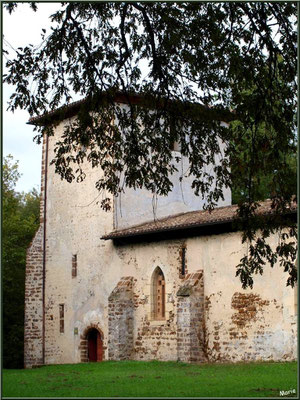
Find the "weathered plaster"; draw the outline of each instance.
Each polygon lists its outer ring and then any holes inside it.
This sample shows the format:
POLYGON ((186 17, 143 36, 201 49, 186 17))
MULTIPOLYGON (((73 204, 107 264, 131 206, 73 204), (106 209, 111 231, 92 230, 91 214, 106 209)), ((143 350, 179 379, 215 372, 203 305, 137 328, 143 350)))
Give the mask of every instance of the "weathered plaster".
MULTIPOLYGON (((102 176, 98 169, 87 168, 89 178, 79 184, 63 182, 55 172, 52 164, 48 166, 45 310, 45 364, 82 362, 86 357, 86 340, 85 333, 89 327, 94 326, 100 331, 103 339, 104 359, 125 357, 140 360, 158 359, 163 360, 231 361, 250 360, 290 360, 296 358, 296 346, 297 330, 293 290, 285 285, 286 276, 277 264, 272 269, 266 265, 263 276, 256 276, 253 290, 242 290, 240 281, 235 276, 235 268, 246 249, 241 244, 240 232, 148 243, 116 245, 111 241, 104 241, 99 238, 113 230, 113 211, 104 212, 98 203, 99 195, 93 184, 102 176), (166 306, 165 320, 154 321, 151 312, 151 277, 156 267, 160 267, 165 276, 166 306), (186 268, 189 275, 202 271, 201 285, 191 289, 189 299, 182 300, 177 294, 188 278, 181 276, 181 254, 183 245, 186 249, 186 268), (123 307, 120 301, 115 298, 116 305, 111 296, 122 277, 131 277, 132 281, 127 307, 123 307), (109 330, 126 329, 124 322, 130 313, 130 328, 128 332, 126 352, 122 355, 113 344, 118 338, 112 334, 110 343, 109 330), (186 333, 190 338, 190 349, 184 350, 179 345, 181 321, 186 321, 186 333), (59 304, 65 304, 64 333, 59 332, 59 304), (190 313, 180 314, 179 310, 181 303, 198 310, 194 316, 190 313), (72 257, 77 254, 77 277, 72 276, 72 257)), ((42 327, 40 278, 42 250, 41 246, 42 224, 28 253, 26 285, 25 345, 27 366, 41 363, 41 331, 42 327)), ((52 158, 54 144, 58 137, 50 137, 49 142, 49 164, 52 158)), ((135 208, 134 200, 129 197, 128 204, 135 208)), ((275 246, 277 239, 275 235, 270 240, 275 246)), ((61 134, 62 123, 57 129, 61 134)), ((145 201, 139 200, 142 208, 145 201)))

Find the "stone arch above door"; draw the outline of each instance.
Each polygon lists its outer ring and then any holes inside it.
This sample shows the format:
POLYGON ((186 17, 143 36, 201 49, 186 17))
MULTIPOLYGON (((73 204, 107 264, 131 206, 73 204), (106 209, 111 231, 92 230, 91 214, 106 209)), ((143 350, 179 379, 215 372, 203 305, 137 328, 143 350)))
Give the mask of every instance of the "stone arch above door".
POLYGON ((98 324, 94 324, 92 323, 84 329, 84 330, 80 337, 80 343, 79 347, 80 353, 80 358, 81 362, 87 362, 89 361, 88 348, 89 345, 88 340, 89 333, 94 330, 98 332, 101 343, 97 341, 97 356, 95 361, 100 361, 104 360, 104 352, 105 348, 103 344, 104 342, 104 336, 102 331, 99 327, 98 324))

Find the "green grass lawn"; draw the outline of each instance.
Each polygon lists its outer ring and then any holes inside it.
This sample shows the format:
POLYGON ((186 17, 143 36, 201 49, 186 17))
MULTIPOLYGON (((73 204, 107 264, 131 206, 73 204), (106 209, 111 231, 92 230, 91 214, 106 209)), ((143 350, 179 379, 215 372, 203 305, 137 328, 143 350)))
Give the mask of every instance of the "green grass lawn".
MULTIPOLYGON (((100 363, 72 364, 44 366, 39 368, 23 370, 3 370, 2 397, 116 397, 269 397, 279 397, 280 391, 297 390, 297 362, 280 363, 282 362, 222 364, 190 364, 175 362, 165 362, 151 361, 147 362, 135 361, 108 361, 100 363)), ((292 394, 288 397, 297 396, 292 394)))

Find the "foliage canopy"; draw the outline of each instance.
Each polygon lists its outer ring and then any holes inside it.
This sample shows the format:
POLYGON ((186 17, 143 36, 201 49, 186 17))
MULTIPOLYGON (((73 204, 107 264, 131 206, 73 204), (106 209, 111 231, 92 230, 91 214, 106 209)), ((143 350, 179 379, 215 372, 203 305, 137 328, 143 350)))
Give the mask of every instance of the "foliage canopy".
POLYGON ((3 216, 2 233, 2 255, 3 311, 3 364, 5 368, 23 368, 24 324, 24 308, 26 251, 39 225, 39 194, 35 188, 28 193, 19 193, 15 191, 15 186, 20 176, 18 169, 18 163, 14 161, 12 156, 9 155, 4 158, 3 167, 3 180, 2 203, 3 216))
MULTIPOLYGON (((144 187, 156 195, 165 195, 173 188, 169 177, 177 169, 171 149, 175 141, 180 143, 181 155, 189 159, 189 170, 185 173, 192 176, 195 193, 205 198, 207 208, 212 208, 223 197, 222 188, 227 185, 238 191, 239 213, 243 221, 243 241, 249 242, 249 253, 242 259, 236 271, 245 287, 253 285, 253 273, 261 273, 266 262, 273 266, 277 259, 288 273, 288 284, 293 285, 297 278, 295 263, 296 255, 296 229, 291 221, 284 235, 281 230, 287 223, 280 216, 291 204, 295 189, 295 168, 291 159, 296 150, 297 53, 296 2, 226 2, 222 3, 194 2, 72 2, 61 4, 61 8, 51 16, 52 26, 50 33, 43 29, 41 45, 37 47, 30 45, 16 50, 16 55, 7 60, 7 72, 3 81, 16 86, 8 108, 13 111, 17 108, 27 109, 31 116, 46 113, 71 102, 73 97, 79 95, 85 97, 76 120, 66 126, 63 136, 57 143, 53 161, 59 174, 68 181, 84 179, 83 161, 88 160, 94 167, 101 166, 105 175, 96 182, 97 188, 116 196, 127 187, 144 187), (268 183, 268 192, 273 201, 274 217, 271 224, 263 224, 255 218, 255 211, 267 190, 261 191, 264 178, 268 183), (275 231, 279 232, 279 246, 272 250, 267 243, 268 236, 275 231), (113 100, 120 91, 127 98, 128 108, 121 107, 113 100), (130 99, 133 93, 142 94, 145 100, 143 106, 134 104, 130 99), (227 129, 219 124, 225 114, 233 121, 227 129), (209 173, 202 167, 213 162, 217 156, 220 160, 209 173), (221 149, 220 141, 226 144, 225 154, 221 149), (262 228, 260 236, 257 228, 262 228)), ((44 134, 53 135, 53 123, 38 127, 38 142, 44 134)), ((17 3, 8 3, 4 6, 12 13, 17 3)), ((102 204, 103 208, 109 208, 109 197, 102 204)), ((38 4, 30 3, 34 10, 38 4)))

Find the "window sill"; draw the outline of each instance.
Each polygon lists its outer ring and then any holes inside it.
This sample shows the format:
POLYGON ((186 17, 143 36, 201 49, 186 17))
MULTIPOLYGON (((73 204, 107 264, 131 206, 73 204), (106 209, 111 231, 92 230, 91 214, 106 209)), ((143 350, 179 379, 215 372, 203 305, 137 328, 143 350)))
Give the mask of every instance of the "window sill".
POLYGON ((150 321, 150 326, 160 326, 166 324, 167 320, 165 319, 163 320, 154 320, 150 321))

